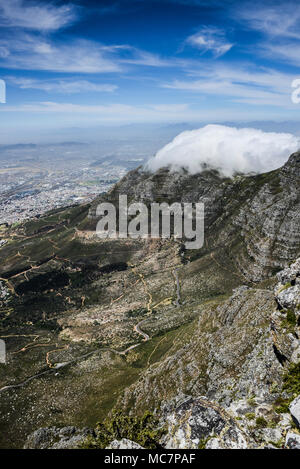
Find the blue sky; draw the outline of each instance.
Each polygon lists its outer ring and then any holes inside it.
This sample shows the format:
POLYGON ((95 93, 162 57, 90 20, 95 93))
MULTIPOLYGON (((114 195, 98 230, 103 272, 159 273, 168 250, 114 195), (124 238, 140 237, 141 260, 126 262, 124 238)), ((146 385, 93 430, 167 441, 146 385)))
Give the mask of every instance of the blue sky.
POLYGON ((2 141, 21 141, 25 136, 33 140, 40 135, 67 129, 87 128, 107 125, 190 122, 203 123, 254 121, 300 121, 300 106, 291 101, 292 81, 300 77, 300 5, 298 1, 172 0, 132 0, 82 1, 0 0, 0 78, 5 80, 7 87, 7 103, 0 105, 0 137, 2 141))

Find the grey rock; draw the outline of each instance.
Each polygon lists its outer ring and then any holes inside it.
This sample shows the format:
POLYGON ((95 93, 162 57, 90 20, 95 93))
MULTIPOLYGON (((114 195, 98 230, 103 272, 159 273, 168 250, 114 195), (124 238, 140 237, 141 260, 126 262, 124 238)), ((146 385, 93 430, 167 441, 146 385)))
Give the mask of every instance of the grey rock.
POLYGON ((289 407, 290 412, 294 420, 299 428, 300 428, 300 394, 297 398, 292 401, 289 407))
POLYGON ((299 274, 300 270, 300 258, 299 258, 289 267, 288 267, 277 273, 277 278, 280 284, 284 285, 296 278, 299 274))
POLYGON ((261 430, 260 431, 260 438, 261 438, 268 444, 274 443, 278 443, 282 440, 283 434, 282 430, 279 428, 266 428, 261 430))
POLYGON ((41 428, 29 435, 24 446, 24 449, 76 449, 88 436, 93 434, 92 430, 87 428, 81 429, 71 426, 60 428, 55 427, 41 428))
POLYGON ((7 287, 5 283, 2 281, 0 281, 0 301, 2 300, 6 300, 10 296, 10 292, 7 287))
POLYGON ((293 449, 300 449, 300 434, 295 432, 289 431, 286 436, 285 445, 286 448, 293 449))
POLYGON ((185 400, 170 413, 166 415, 165 420, 168 427, 168 433, 163 437, 161 442, 162 446, 168 449, 196 449, 201 445, 217 448, 248 448, 249 438, 245 432, 239 428, 236 421, 222 408, 217 404, 203 397, 198 398, 188 398, 185 400))
POLYGON ((283 308, 292 309, 296 309, 296 308, 300 303, 300 285, 295 285, 285 289, 279 292, 276 297, 278 302, 283 308))
POLYGON ((116 440, 112 441, 108 447, 105 449, 144 449, 141 445, 128 439, 123 438, 122 440, 116 440))

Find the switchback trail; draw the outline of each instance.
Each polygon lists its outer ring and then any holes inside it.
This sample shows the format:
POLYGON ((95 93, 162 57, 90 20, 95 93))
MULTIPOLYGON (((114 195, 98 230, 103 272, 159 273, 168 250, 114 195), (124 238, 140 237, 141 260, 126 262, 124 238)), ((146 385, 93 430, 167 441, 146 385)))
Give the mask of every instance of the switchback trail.
MULTIPOLYGON (((85 359, 97 353, 105 351, 109 351, 116 354, 120 356, 124 356, 131 350, 136 348, 141 345, 141 341, 128 347, 123 351, 119 351, 109 347, 104 347, 97 350, 92 351, 73 359, 66 362, 52 364, 49 359, 50 353, 57 351, 66 349, 67 347, 60 349, 49 351, 46 356, 46 360, 48 367, 48 369, 36 374, 31 376, 22 382, 17 384, 4 386, 5 387, 0 388, 0 393, 13 389, 21 388, 33 380, 46 375, 49 374, 85 359)), ((138 275, 144 286, 147 295, 149 299, 147 303, 147 308, 148 314, 152 314, 152 296, 147 287, 143 274, 137 273, 135 269, 135 266, 131 265, 133 272, 138 275)), ((144 343, 150 340, 150 336, 141 330, 141 325, 148 319, 146 318, 141 321, 132 328, 135 332, 143 337, 143 341, 144 343)))
MULTIPOLYGON (((103 347, 93 351, 89 352, 71 360, 64 362, 54 364, 50 363, 49 354, 61 349, 53 350, 48 352, 46 358, 48 369, 44 370, 29 377, 22 382, 17 384, 9 385, 0 388, 0 393, 13 389, 21 388, 33 380, 46 375, 55 373, 59 370, 71 365, 79 362, 95 354, 106 351, 110 351, 110 352, 120 356, 125 356, 129 351, 141 346, 141 341, 128 347, 124 351, 119 351, 109 347, 103 347)), ((145 292, 148 296, 147 307, 148 316, 151 316, 153 310, 152 305, 152 295, 149 291, 143 274, 136 272, 136 266, 130 265, 133 272, 137 275, 144 285, 145 292)), ((149 318, 145 318, 133 327, 134 332, 142 336, 144 343, 150 341, 150 336, 141 329, 142 324, 149 318)), ((176 289, 177 293, 176 306, 180 308, 180 302, 181 298, 180 293, 180 286, 177 272, 177 268, 172 271, 176 284, 176 289)), ((61 350, 67 348, 67 346, 62 349, 61 350)))

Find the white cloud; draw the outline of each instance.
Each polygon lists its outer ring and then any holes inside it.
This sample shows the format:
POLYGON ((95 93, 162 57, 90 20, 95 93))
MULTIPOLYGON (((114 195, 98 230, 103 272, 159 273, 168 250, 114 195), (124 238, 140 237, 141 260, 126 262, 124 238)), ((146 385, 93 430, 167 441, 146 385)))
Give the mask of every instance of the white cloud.
POLYGON ((0 23, 2 26, 13 27, 17 27, 41 31, 54 31, 66 26, 74 21, 77 17, 75 7, 71 4, 60 6, 54 6, 51 2, 43 3, 35 1, 21 0, 0 0, 0 23))
MULTIPOLYGON (((266 43, 261 46, 260 51, 259 49, 260 54, 272 59, 277 58, 275 59, 300 67, 300 56, 299 54, 300 42, 294 43, 296 42, 289 42, 282 44, 270 42, 271 43, 266 43)), ((299 38, 300 40, 300 35, 299 38)))
POLYGON ((300 5, 298 1, 291 0, 289 1, 281 1, 266 5, 257 2, 253 3, 246 3, 246 5, 236 10, 234 14, 239 21, 246 25, 249 29, 257 31, 261 33, 263 39, 258 43, 256 49, 258 54, 271 60, 275 59, 298 66, 300 66, 299 48, 300 44, 300 5))
MULTIPOLYGON (((87 104, 76 104, 68 102, 62 103, 46 101, 13 106, 1 106, 0 112, 35 113, 54 115, 69 115, 73 118, 77 115, 80 120, 87 118, 94 123, 98 120, 105 121, 109 121, 140 122, 141 120, 150 121, 177 121, 180 114, 183 117, 193 117, 193 113, 187 104, 157 104, 138 106, 123 104, 119 103, 106 105, 98 104, 91 105, 87 104)), ((198 112, 195 117, 199 117, 198 112)))
POLYGON ((166 88, 196 92, 205 95, 210 95, 228 97, 233 102, 247 103, 257 105, 283 106, 287 107, 291 106, 290 92, 291 83, 293 75, 278 72, 271 69, 263 68, 258 68, 254 69, 249 65, 242 67, 233 67, 215 64, 212 66, 203 67, 200 71, 193 70, 189 74, 190 79, 178 80, 168 83, 161 84, 166 88))
MULTIPOLYGON (((26 123, 35 122, 52 122, 58 129, 62 126, 76 126, 104 124, 108 122, 115 123, 139 123, 143 122, 172 123, 193 122, 198 123, 233 121, 266 120, 280 121, 291 119, 291 109, 276 114, 261 107, 258 113, 255 107, 242 106, 231 108, 227 106, 220 106, 209 108, 202 106, 195 109, 186 104, 153 104, 129 105, 121 103, 107 104, 76 104, 69 102, 59 102, 48 101, 44 102, 35 102, 17 105, 6 104, 0 107, 0 113, 6 113, 5 119, 2 118, 2 126, 15 127, 16 121, 20 121, 21 127, 26 123)), ((297 119, 298 111, 297 106, 294 105, 295 111, 297 119)))
POLYGON ((79 39, 69 42, 61 43, 55 42, 49 38, 31 33, 18 33, 13 35, 7 34, 5 38, 0 39, 0 65, 5 68, 27 70, 46 70, 55 72, 76 73, 102 73, 119 72, 125 70, 130 65, 157 67, 183 66, 187 62, 177 59, 163 59, 156 55, 136 48, 126 44, 116 45, 105 45, 94 41, 83 39, 79 39))
POLYGON ((230 50, 233 46, 233 44, 228 42, 226 39, 224 32, 216 28, 203 27, 202 29, 195 34, 190 36, 186 39, 186 43, 198 49, 203 53, 208 51, 212 52, 215 57, 219 57, 223 55, 230 50))
POLYGON ((255 2, 247 3, 245 7, 237 9, 236 14, 237 18, 241 20, 245 23, 252 29, 259 31, 272 37, 293 38, 300 39, 299 27, 300 21, 300 4, 296 1, 282 1, 278 3, 266 5, 260 2, 255 2))
POLYGON ((169 112, 177 113, 181 113, 189 109, 189 106, 186 104, 169 104, 163 105, 165 104, 160 104, 158 105, 153 105, 150 107, 156 111, 157 111, 165 113, 166 112, 171 113, 169 112))
POLYGON ((65 80, 41 80, 25 78, 9 77, 6 80, 18 86, 22 89, 35 89, 42 90, 48 92, 55 92, 59 93, 68 94, 86 92, 112 92, 119 88, 117 85, 99 83, 95 83, 85 80, 71 80, 73 81, 65 80))
POLYGON ((161 58, 159 55, 147 52, 133 47, 127 46, 127 50, 129 54, 129 56, 125 58, 120 59, 121 62, 128 64, 138 65, 142 65, 154 67, 165 67, 177 65, 182 62, 177 59, 169 59, 171 58, 165 59, 161 58))
POLYGON ((267 132, 255 129, 245 128, 238 129, 221 125, 208 125, 199 129, 181 133, 170 143, 161 149, 148 163, 148 169, 155 171, 161 167, 170 165, 174 170, 183 167, 193 174, 200 172, 207 166, 218 170, 227 176, 231 176, 236 172, 248 173, 253 172, 260 173, 278 168, 286 161, 290 154, 300 148, 300 139, 291 134, 267 132))
POLYGON ((0 42, 0 48, 3 47, 7 52, 5 56, 0 57, 0 62, 2 66, 6 68, 28 70, 44 70, 71 73, 75 72, 86 73, 104 73, 121 71, 121 67, 116 56, 121 46, 113 46, 109 47, 87 40, 76 40, 70 43, 59 44, 55 44, 48 39, 44 39, 30 34, 25 35, 21 34, 13 38, 9 37, 0 42))
POLYGON ((49 101, 43 102, 38 102, 30 104, 24 104, 20 106, 10 106, 2 107, 0 111, 9 112, 28 112, 49 113, 92 114, 107 114, 105 115, 113 114, 115 118, 118 113, 122 114, 127 113, 131 113, 134 108, 133 106, 119 104, 105 105, 87 105, 68 103, 60 103, 49 101))

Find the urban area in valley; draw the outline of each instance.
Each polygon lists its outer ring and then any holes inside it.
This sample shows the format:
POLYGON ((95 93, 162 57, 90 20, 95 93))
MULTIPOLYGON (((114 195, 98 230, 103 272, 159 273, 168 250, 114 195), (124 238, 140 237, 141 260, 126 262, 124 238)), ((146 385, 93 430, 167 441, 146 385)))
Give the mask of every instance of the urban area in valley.
POLYGON ((39 216, 46 212, 59 207, 78 204, 90 201, 100 194, 107 191, 131 169, 144 163, 146 156, 142 150, 125 143, 116 146, 116 142, 103 142, 99 145, 86 145, 82 143, 66 142, 61 144, 49 145, 37 145, 29 144, 0 146, 0 224, 14 224, 26 219, 39 216), (113 149, 113 153, 107 153, 108 149, 113 149))

